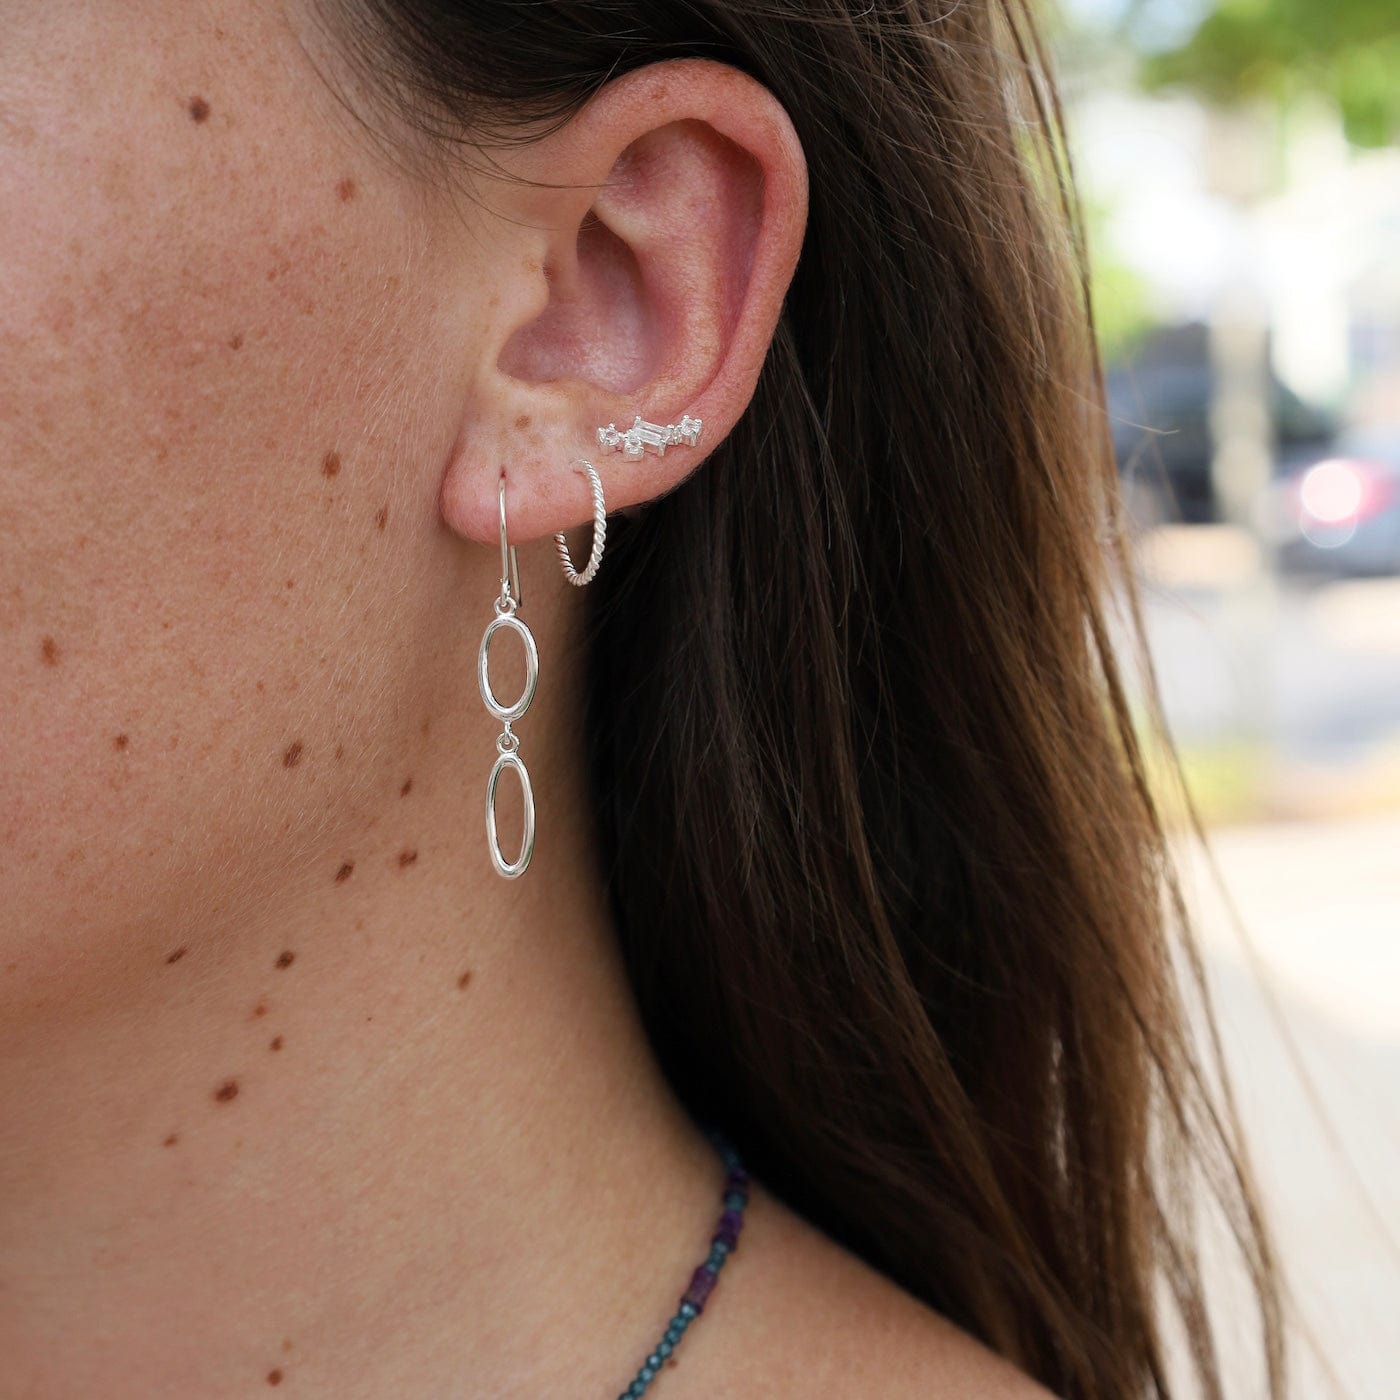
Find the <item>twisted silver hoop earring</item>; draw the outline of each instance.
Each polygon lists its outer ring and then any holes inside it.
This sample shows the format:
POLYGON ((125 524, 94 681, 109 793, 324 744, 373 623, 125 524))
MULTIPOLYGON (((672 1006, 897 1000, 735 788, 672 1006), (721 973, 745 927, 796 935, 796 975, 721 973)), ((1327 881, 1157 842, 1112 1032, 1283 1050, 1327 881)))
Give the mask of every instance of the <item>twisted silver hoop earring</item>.
POLYGON ((498 756, 490 772, 486 793, 485 811, 488 846, 493 865, 500 875, 511 880, 520 876, 529 865, 535 841, 535 803, 529 775, 519 752, 519 738, 512 732, 512 723, 524 715, 534 696, 538 679, 538 650, 530 629, 516 614, 522 602, 516 549, 508 545, 505 501, 506 479, 502 470, 499 486, 499 513, 502 573, 500 594, 494 602, 495 615, 485 629, 478 652, 478 684, 483 701, 489 712, 504 725, 496 741, 498 756), (524 645, 526 679, 520 696, 513 704, 503 704, 492 690, 489 674, 489 655, 492 639, 502 630, 515 631, 524 645), (519 777, 523 799, 523 832, 520 850, 515 860, 507 863, 501 850, 497 822, 496 797, 499 780, 508 768, 519 777))
POLYGON ((593 499, 594 509, 592 545, 588 562, 583 571, 576 570, 570 555, 565 536, 562 532, 555 534, 554 538, 566 579, 571 585, 584 586, 596 576, 604 550, 606 534, 606 511, 601 481, 593 464, 579 458, 575 465, 576 470, 587 475, 593 499))

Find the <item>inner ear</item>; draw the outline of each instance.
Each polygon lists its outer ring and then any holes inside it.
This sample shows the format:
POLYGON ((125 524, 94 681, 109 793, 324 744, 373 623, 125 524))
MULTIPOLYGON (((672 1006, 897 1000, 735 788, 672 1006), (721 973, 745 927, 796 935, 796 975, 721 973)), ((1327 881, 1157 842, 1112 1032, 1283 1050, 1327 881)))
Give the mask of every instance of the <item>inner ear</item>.
POLYGON ((759 160, 708 122, 682 118, 645 131, 623 147, 587 209, 580 212, 571 244, 557 246, 546 267, 550 296, 542 312, 510 335, 497 358, 497 369, 518 384, 580 383, 614 398, 693 396, 709 382, 729 348, 747 295, 763 207, 764 176, 759 160))
POLYGON ((663 345, 654 302, 648 297, 642 271, 634 250, 589 210, 579 228, 573 274, 566 287, 552 278, 549 303, 538 317, 512 334, 497 360, 501 372, 530 384, 577 378, 621 395, 631 394, 656 377, 663 345))

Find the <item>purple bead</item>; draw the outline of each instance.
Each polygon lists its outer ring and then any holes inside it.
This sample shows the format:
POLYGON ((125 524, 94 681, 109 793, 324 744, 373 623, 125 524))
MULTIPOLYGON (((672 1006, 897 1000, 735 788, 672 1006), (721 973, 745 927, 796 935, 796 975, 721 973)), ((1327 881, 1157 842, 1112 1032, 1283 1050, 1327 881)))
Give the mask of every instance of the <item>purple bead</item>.
POLYGON ((722 1213, 719 1223, 719 1229, 731 1228, 736 1234, 742 1225, 742 1210, 727 1210, 722 1213))
POLYGON ((706 1268, 702 1266, 695 1270, 689 1286, 681 1301, 690 1303, 699 1312, 703 1310, 706 1301, 715 1283, 717 1275, 706 1268))
POLYGON ((747 1171, 741 1167, 735 1167, 729 1171, 726 1180, 726 1193, 730 1190, 740 1190, 746 1187, 749 1179, 747 1171))
POLYGON ((732 1253, 737 1247, 739 1230, 722 1227, 714 1234, 712 1242, 724 1243, 732 1253))

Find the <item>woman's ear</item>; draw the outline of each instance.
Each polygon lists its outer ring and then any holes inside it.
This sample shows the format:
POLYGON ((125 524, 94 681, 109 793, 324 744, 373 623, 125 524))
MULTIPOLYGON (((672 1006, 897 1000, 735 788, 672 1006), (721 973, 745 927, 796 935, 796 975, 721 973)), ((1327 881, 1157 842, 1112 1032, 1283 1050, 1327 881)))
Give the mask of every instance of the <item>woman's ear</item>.
POLYGON ((462 327, 477 347, 473 383, 440 497, 444 521, 467 538, 485 542, 497 539, 497 486, 502 468, 507 472, 511 539, 522 542, 579 524, 591 516, 591 495, 573 463, 583 456, 597 465, 610 511, 655 498, 678 485, 728 432, 750 402, 800 251, 806 221, 806 169, 801 147, 785 112, 766 88, 734 69, 706 60, 674 60, 638 70, 606 84, 570 122, 498 161, 507 174, 478 190, 490 230, 472 249, 471 275, 495 279, 484 324, 462 327), (660 424, 678 424, 684 413, 703 421, 699 442, 634 459, 598 445, 599 426, 630 427, 636 416, 660 424))

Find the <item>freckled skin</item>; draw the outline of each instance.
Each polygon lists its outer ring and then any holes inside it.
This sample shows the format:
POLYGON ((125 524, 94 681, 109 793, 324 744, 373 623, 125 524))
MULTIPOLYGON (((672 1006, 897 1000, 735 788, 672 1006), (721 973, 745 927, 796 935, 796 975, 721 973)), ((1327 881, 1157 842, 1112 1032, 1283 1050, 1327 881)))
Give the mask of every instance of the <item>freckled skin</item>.
MULTIPOLYGON (((118 995, 132 967, 159 965, 171 930, 192 902, 210 914, 285 873, 290 833, 315 831, 321 844, 304 857, 333 871, 362 824, 354 810, 367 776, 356 757, 411 752, 417 721, 462 649, 458 538, 426 529, 367 566, 347 540, 366 541, 404 505, 427 518, 452 452, 463 393, 476 376, 453 318, 424 319, 455 270, 425 253, 451 221, 390 174, 369 173, 365 146, 288 17, 310 6, 155 3, 144 42, 126 7, 24 3, 23 20, 0 8, 0 536, 0 632, 11 644, 0 667, 0 809, 18 844, 0 853, 0 961, 18 945, 44 949, 10 995, 48 1005, 74 967, 118 995), (94 735, 107 756, 128 696, 138 701, 142 727, 118 788, 109 765, 81 762, 77 737, 94 735), (296 779, 340 743, 341 767, 274 794, 258 789, 259 753, 275 772, 294 740, 303 744, 296 779), (132 875, 132 852, 169 877, 162 889, 132 875), (83 846, 84 866, 64 868, 44 853, 83 846), (295 571, 295 607, 269 607, 272 597, 295 571), (328 450, 342 458, 337 476, 319 477, 328 450), (212 15, 225 19, 226 43, 214 41, 212 15)), ((458 299, 469 324, 486 282, 458 299)))
MULTIPOLYGON (((468 671, 493 592, 494 540, 468 541, 437 512, 466 411, 497 378, 495 348, 473 334, 499 269, 482 252, 499 236, 514 267, 520 226, 475 238, 475 210, 446 204, 378 159, 291 28, 306 6, 229 0, 143 2, 136 26, 129 6, 21 2, 0 24, 0 629, 11 642, 0 670, 0 968, 0 1028, 7 1046, 36 1046, 32 1077, 60 1090, 18 1127, 0 1111, 0 1144, 47 1116, 58 1160, 147 1159, 165 1118, 216 1111, 208 1133, 154 1184, 171 1210, 150 1228, 179 1250, 201 1235, 170 1224, 193 1201, 209 1206, 241 1264, 239 1225, 277 1245, 316 1225, 270 1191, 240 1168, 309 1165, 322 1140, 293 1130, 307 1101, 342 1092, 344 1032, 405 962, 396 935, 418 939, 439 867, 467 873, 449 908, 470 912, 476 871, 442 852, 482 852, 478 801, 493 738, 468 671), (414 825, 436 852, 395 881, 397 850, 371 854, 364 832, 404 788, 413 761, 414 825), (298 1055, 254 1013, 267 969, 291 970, 292 952, 262 960, 273 936, 294 948, 299 978, 278 980, 277 1020, 292 1020, 298 1055), (44 1069, 45 1045, 93 1050, 99 1016, 112 1044, 92 1083, 44 1069), (325 892, 351 850, 367 865, 353 891, 325 892), (274 1097, 257 1077, 256 1044, 286 1064, 274 1097), (125 717, 143 726, 120 751, 111 724, 125 717), (247 1123, 245 1158, 232 1163, 233 1131, 247 1123), (352 169, 360 181, 351 201, 335 185, 352 169), (327 450, 341 454, 340 471, 321 476, 327 450)), ((183 1365, 179 1290, 197 1284, 228 1368, 170 1392, 235 1394, 269 1373, 279 1338, 249 1327, 246 1281, 231 1264, 222 1282, 188 1248, 151 1287, 177 1307, 151 1312, 152 1336, 113 1338, 131 1367, 111 1384, 140 1387, 143 1368, 183 1365)), ((415 994, 430 1018, 439 948, 370 1021, 397 1037, 415 994)), ((545 642, 553 564, 546 535, 538 568, 522 540, 528 618, 545 642)), ((115 1250, 91 1297, 116 1308, 144 1263, 139 1249, 115 1250)), ((125 1197, 98 1165, 88 1200, 93 1219, 125 1197)), ((295 1272, 256 1272, 258 1290, 296 1292, 295 1272)), ((536 741, 550 732, 547 692, 530 715, 536 741)))
POLYGON ((349 177, 344 177, 336 184, 336 192, 339 199, 343 203, 352 201, 356 197, 357 187, 355 180, 349 177))

